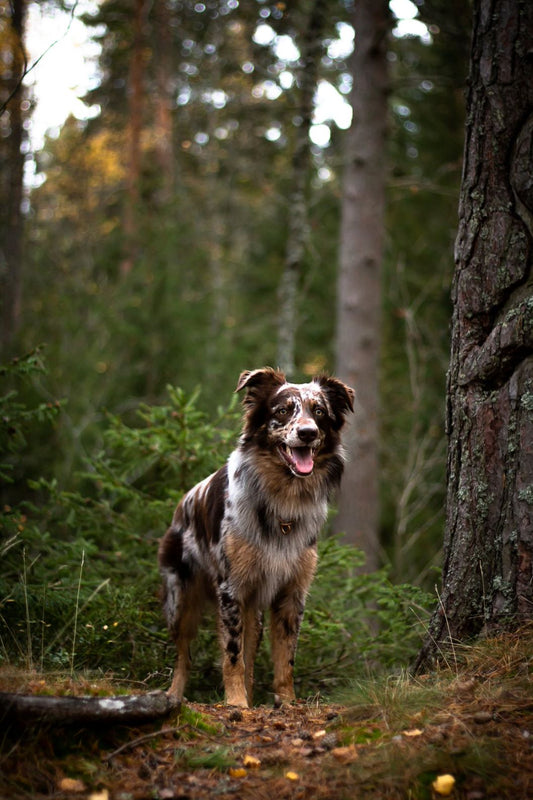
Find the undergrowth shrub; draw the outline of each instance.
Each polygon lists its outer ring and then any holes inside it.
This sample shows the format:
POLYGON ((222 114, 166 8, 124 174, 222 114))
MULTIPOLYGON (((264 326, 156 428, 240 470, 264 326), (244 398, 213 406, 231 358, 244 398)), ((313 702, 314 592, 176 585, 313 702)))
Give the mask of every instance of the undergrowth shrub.
MULTIPOLYGON (((30 479, 27 499, 16 505, 5 504, 0 516, 0 660, 48 670, 100 670, 124 678, 160 687, 169 682, 175 654, 166 631, 158 600, 157 543, 169 523, 176 504, 184 492, 223 463, 236 441, 239 413, 234 404, 218 411, 213 420, 197 409, 197 393, 187 396, 180 388, 168 387, 168 402, 160 406, 140 405, 135 420, 129 424, 117 416, 108 416, 101 450, 88 460, 85 470, 77 478, 75 490, 64 491, 53 478, 30 479)), ((327 537, 320 544, 319 569, 310 594, 300 639, 295 680, 300 696, 330 691, 362 671, 405 665, 419 647, 429 599, 413 586, 393 586, 384 570, 370 574, 361 573, 362 552, 327 537)), ((189 697, 211 701, 222 694, 215 624, 202 626, 193 648, 194 665, 188 689, 189 697)), ((3 469, 7 473, 14 453, 30 446, 22 428, 30 420, 49 425, 60 412, 60 406, 26 408, 11 391, 0 400, 14 434, 1 439, 3 469)), ((267 635, 258 656, 256 671, 257 700, 267 700, 272 677, 267 635)), ((42 366, 29 360, 17 371, 21 378, 42 366)))

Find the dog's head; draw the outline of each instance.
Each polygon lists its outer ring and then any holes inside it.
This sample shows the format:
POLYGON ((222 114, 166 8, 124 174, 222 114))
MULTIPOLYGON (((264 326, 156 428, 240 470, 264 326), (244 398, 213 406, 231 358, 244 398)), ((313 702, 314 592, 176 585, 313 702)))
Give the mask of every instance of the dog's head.
POLYGON ((353 411, 354 391, 336 378, 323 375, 314 378, 309 383, 299 384, 289 383, 282 372, 269 367, 241 373, 236 391, 247 390, 244 398, 245 416, 242 441, 244 445, 254 444, 274 457, 294 475, 300 478, 310 476, 328 457, 337 452, 339 444, 339 434, 348 412, 353 411))

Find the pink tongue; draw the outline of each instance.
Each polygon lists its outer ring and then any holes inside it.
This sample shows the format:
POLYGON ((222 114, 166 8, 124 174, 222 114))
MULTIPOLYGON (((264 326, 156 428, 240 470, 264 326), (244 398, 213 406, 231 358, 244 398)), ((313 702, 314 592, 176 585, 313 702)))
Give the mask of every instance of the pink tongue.
POLYGON ((314 465, 311 448, 293 448, 291 452, 297 470, 303 474, 309 474, 313 469, 314 465))

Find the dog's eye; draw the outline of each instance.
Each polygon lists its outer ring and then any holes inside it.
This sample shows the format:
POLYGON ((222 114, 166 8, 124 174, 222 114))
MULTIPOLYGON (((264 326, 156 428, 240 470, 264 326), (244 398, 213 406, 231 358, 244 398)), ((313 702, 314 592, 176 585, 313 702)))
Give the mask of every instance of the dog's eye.
POLYGON ((314 413, 316 417, 321 417, 325 415, 325 410, 324 408, 320 406, 316 406, 314 410, 314 413))
POLYGON ((288 411, 287 407, 283 406, 276 410, 276 414, 279 416, 285 416, 288 412, 288 411))

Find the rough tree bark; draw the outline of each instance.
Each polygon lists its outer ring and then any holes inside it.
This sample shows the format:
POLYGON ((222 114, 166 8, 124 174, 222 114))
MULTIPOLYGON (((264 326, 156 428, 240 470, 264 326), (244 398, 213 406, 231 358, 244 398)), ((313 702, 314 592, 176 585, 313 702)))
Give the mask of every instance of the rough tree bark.
POLYGON ((17 328, 20 314, 21 294, 21 272, 23 225, 22 207, 24 158, 21 148, 24 136, 24 112, 25 94, 22 81, 26 68, 26 58, 24 48, 24 34, 26 11, 26 0, 14 0, 7 7, 10 15, 0 48, 0 105, 5 106, 0 127, 0 137, 3 141, 0 147, 0 245, 0 308, 2 321, 1 334, 2 358, 10 357, 13 338, 17 328))
POLYGON ((387 0, 360 0, 354 4, 353 19, 355 42, 352 67, 354 83, 352 93, 353 122, 347 134, 340 242, 340 266, 338 279, 336 369, 338 376, 356 389, 356 413, 345 437, 348 459, 339 496, 339 512, 335 522, 336 531, 344 533, 346 541, 362 548, 366 552, 368 570, 376 569, 379 559, 378 528, 379 521, 378 468, 378 378, 381 314, 381 268, 384 234, 385 186, 385 146, 387 123, 387 97, 389 89, 386 49, 390 20, 387 0))
POLYGON ((456 640, 463 641, 478 634, 516 626, 533 617, 533 187, 532 176, 533 130, 533 3, 517 0, 475 0, 464 163, 459 216, 453 296, 452 348, 447 390, 448 483, 443 582, 439 605, 432 619, 428 637, 415 665, 419 670, 427 666, 456 640))
POLYGON ((300 94, 300 103, 298 111, 301 121, 297 129, 292 160, 292 189, 289 199, 288 227, 284 267, 278 291, 279 306, 278 329, 278 366, 289 375, 294 374, 295 364, 295 338, 298 325, 297 316, 297 305, 298 285, 301 273, 307 235, 308 218, 307 189, 311 156, 311 146, 309 135, 314 107, 313 102, 317 86, 320 55, 322 46, 321 35, 326 19, 328 0, 314 0, 301 50, 301 68, 299 72, 300 94))

